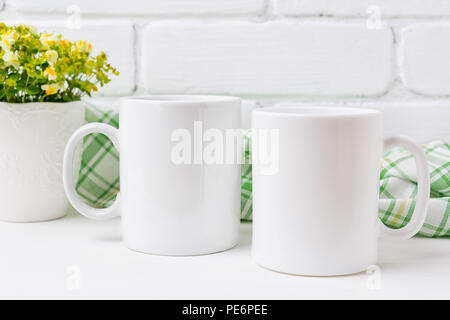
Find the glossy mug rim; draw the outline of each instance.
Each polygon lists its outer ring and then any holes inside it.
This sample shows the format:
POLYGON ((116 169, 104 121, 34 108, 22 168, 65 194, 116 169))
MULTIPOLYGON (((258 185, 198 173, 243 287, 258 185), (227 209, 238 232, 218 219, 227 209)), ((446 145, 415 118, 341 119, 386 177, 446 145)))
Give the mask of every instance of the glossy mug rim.
POLYGON ((179 94, 169 95, 164 94, 162 95, 148 95, 132 96, 124 97, 120 98, 121 103, 135 103, 158 104, 186 104, 209 103, 218 103, 237 102, 242 100, 238 97, 232 96, 208 95, 183 95, 179 94))

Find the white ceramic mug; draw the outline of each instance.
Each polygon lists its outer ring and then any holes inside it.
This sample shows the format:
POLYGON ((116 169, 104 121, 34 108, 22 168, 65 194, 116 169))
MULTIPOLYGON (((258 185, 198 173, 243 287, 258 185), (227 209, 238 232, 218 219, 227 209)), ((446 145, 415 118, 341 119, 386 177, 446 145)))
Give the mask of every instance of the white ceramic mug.
MULTIPOLYGON (((253 259, 260 265, 269 269, 290 274, 317 276, 329 276, 351 274, 363 271, 377 262, 377 243, 380 233, 393 238, 406 239, 413 237, 423 225, 430 192, 430 181, 426 158, 422 149, 408 138, 398 137, 382 140, 382 116, 377 110, 345 108, 323 108, 279 107, 253 110, 252 123, 254 131, 270 129, 278 132, 278 171, 267 174, 264 170, 264 164, 255 162, 253 168, 253 259), (397 230, 391 229, 384 225, 378 217, 380 166, 382 153, 394 146, 407 147, 413 154, 417 163, 418 177, 418 190, 416 206, 411 220, 407 226, 397 230)), ((263 146, 254 139, 253 148, 255 155, 263 146)))
POLYGON ((232 97, 204 96, 148 96, 124 98, 120 102, 120 131, 106 124, 93 123, 80 128, 71 138, 66 148, 63 172, 64 186, 68 197, 74 208, 87 217, 100 220, 114 217, 120 215, 122 219, 124 244, 130 249, 141 252, 160 255, 201 255, 227 250, 237 244, 240 218, 240 163, 228 164, 196 162, 178 164, 173 157, 174 147, 178 144, 174 139, 175 132, 190 134, 189 150, 183 151, 193 156, 201 143, 198 130, 201 124, 203 132, 212 129, 221 134, 228 129, 240 129, 241 99, 232 97), (82 138, 91 133, 102 133, 109 137, 120 152, 121 192, 112 206, 105 209, 96 209, 85 204, 75 191, 72 173, 72 161, 75 148, 82 138))

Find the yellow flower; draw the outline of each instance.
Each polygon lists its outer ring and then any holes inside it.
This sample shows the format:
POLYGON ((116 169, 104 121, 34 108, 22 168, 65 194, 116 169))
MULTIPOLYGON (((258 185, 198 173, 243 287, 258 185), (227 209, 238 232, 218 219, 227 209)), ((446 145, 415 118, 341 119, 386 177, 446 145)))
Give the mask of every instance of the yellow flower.
POLYGON ((52 44, 57 40, 57 36, 56 36, 52 34, 42 34, 40 38, 41 43, 46 47, 47 47, 52 44))
POLYGON ((6 67, 11 66, 18 70, 20 67, 20 63, 16 54, 10 51, 6 51, 4 55, 3 54, 3 59, 5 62, 6 67))
POLYGON ((17 41, 19 37, 18 33, 15 30, 11 29, 6 32, 6 33, 2 35, 2 39, 3 37, 5 38, 9 38, 13 40, 13 41, 17 41))
POLYGON ((82 52, 91 52, 92 48, 92 44, 88 42, 80 40, 76 42, 76 50, 82 52))
POLYGON ((48 63, 53 66, 54 65, 56 64, 58 58, 58 54, 57 52, 53 50, 50 50, 45 53, 45 58, 46 58, 48 63))
POLYGON ((42 85, 41 87, 43 91, 44 89, 47 95, 52 95, 57 93, 61 88, 61 86, 60 85, 55 83, 56 84, 42 85))
POLYGON ((66 40, 61 40, 58 42, 62 45, 66 46, 68 43, 68 41, 66 40))
POLYGON ((0 47, 5 51, 9 51, 10 49, 10 43, 5 39, 1 39, 0 42, 0 47))
POLYGON ((57 79, 57 75, 56 72, 53 67, 48 67, 45 69, 44 76, 45 74, 48 78, 48 80, 52 81, 57 79))
POLYGON ((3 34, 2 33, 0 45, 4 51, 9 51, 14 42, 18 40, 19 36, 17 32, 15 30, 11 29, 12 30, 9 30, 3 34))

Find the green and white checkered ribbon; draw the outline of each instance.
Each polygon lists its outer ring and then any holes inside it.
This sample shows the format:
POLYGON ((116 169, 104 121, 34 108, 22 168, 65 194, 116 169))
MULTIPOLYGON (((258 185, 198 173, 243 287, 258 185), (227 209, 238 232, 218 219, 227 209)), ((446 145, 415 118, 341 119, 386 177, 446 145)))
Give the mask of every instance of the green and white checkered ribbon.
MULTIPOLYGON (((383 222, 393 228, 401 228, 409 222, 415 206, 415 196, 417 192, 417 179, 414 158, 406 149, 396 148, 387 153, 382 160, 379 215, 383 222)), ((111 204, 120 188, 119 181, 119 155, 107 138, 102 135, 98 134, 89 136, 85 139, 82 160, 81 174, 77 186, 77 192, 91 205, 97 207, 106 207, 111 204)), ((450 145, 441 141, 435 141, 424 146, 430 168, 431 182, 431 199, 425 224, 419 233, 424 236, 434 237, 450 236, 450 145)), ((244 134, 244 163, 242 167, 241 208, 241 220, 246 221, 252 221, 252 174, 250 140, 249 134, 244 134)), ((88 122, 102 122, 118 127, 118 111, 109 109, 103 110, 88 103, 86 118, 88 122)))

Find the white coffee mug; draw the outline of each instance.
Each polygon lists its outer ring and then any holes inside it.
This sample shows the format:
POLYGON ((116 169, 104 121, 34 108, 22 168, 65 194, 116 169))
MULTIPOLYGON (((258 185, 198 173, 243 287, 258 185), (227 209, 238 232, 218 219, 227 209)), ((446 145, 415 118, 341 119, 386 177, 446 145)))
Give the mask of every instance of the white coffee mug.
POLYGON ((239 130, 241 122, 240 99, 232 97, 206 96, 147 96, 125 98, 121 100, 119 130, 105 124, 93 123, 80 128, 71 138, 66 148, 63 170, 63 176, 65 191, 73 207, 87 217, 100 220, 114 217, 120 215, 122 219, 124 244, 130 249, 141 252, 160 255, 201 255, 227 250, 237 244, 240 218, 240 167, 238 162, 230 163, 211 162, 205 163, 203 156, 203 145, 208 145, 208 133, 215 133, 219 136, 229 130, 239 130), (82 138, 91 133, 101 133, 109 137, 120 152, 121 191, 113 205, 105 209, 98 209, 88 206, 75 191, 72 173, 72 162, 75 148, 82 138))
POLYGON ((278 136, 278 139, 253 139, 253 163, 253 257, 257 264, 272 270, 290 274, 317 276, 331 276, 358 273, 377 263, 377 242, 380 233, 393 238, 406 239, 413 237, 423 225, 430 192, 430 178, 425 154, 420 147, 407 138, 401 136, 382 140, 382 115, 375 110, 346 108, 322 108, 280 107, 256 109, 252 115, 252 124, 255 136, 261 129, 278 136), (394 146, 407 147, 413 154, 417 163, 418 181, 418 190, 416 206, 411 220, 406 227, 396 230, 388 228, 378 218, 379 187, 381 159, 383 152, 394 146), (265 161, 255 161, 261 150, 271 149, 277 156, 277 170, 267 170, 265 161), (276 141, 272 146, 267 146, 268 141, 276 141))

